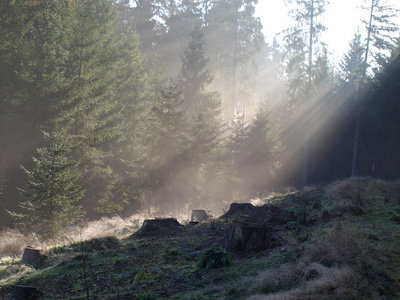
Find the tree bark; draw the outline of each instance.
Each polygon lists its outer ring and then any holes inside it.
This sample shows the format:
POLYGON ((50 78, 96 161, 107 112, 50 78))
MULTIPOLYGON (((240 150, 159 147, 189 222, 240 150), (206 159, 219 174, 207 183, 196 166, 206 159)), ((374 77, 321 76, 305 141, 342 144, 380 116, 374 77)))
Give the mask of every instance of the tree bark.
POLYGON ((41 250, 33 248, 29 246, 24 250, 24 252, 21 261, 21 263, 32 266, 35 268, 39 268, 42 267, 47 257, 46 255, 41 254, 41 250))

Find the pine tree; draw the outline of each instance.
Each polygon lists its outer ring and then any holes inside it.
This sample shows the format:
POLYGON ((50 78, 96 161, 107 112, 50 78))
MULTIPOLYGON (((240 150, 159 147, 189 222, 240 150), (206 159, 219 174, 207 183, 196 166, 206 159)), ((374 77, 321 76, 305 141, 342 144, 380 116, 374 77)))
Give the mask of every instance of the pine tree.
POLYGON ((74 174, 77 162, 66 156, 72 151, 71 144, 65 141, 64 137, 60 132, 52 134, 44 132, 43 133, 48 145, 47 147, 37 149, 39 156, 38 158, 33 157, 34 167, 31 171, 22 167, 28 178, 28 190, 20 189, 21 193, 26 200, 20 205, 23 210, 22 214, 12 214, 20 219, 42 238, 48 238, 53 237, 80 219, 83 215, 80 206, 74 205, 83 197, 84 193, 79 185, 75 184, 77 178, 74 174))

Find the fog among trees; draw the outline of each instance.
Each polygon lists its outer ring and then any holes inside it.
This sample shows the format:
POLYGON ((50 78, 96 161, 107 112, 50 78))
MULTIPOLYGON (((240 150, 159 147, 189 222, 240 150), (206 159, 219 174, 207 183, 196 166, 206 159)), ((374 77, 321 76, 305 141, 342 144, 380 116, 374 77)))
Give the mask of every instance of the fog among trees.
POLYGON ((216 209, 226 203, 256 197, 261 193, 292 185, 298 186, 313 185, 353 176, 371 176, 386 179, 400 178, 400 32, 395 22, 396 10, 381 0, 366 1, 364 6, 369 13, 339 61, 330 61, 329 45, 322 43, 319 37, 326 27, 323 17, 327 0, 286 0, 288 13, 296 22, 270 44, 264 39, 262 23, 255 16, 256 0, 182 0, 178 1, 130 0, 6 0, 0 2, 0 227, 22 221, 45 237, 54 234, 83 217, 91 219, 117 214, 123 217, 135 212, 152 210, 160 214, 184 208, 216 209))

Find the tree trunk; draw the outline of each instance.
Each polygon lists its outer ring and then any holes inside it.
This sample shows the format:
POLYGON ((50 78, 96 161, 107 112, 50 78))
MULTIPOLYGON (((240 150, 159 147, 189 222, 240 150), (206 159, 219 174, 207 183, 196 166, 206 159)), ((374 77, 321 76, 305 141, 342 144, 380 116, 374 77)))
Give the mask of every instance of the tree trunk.
POLYGON ((351 177, 357 176, 357 168, 358 152, 360 129, 361 109, 361 105, 359 97, 360 95, 360 89, 363 90, 367 68, 368 56, 372 30, 372 24, 375 4, 374 6, 374 0, 371 0, 370 18, 369 21, 367 41, 364 61, 363 65, 363 69, 362 78, 357 89, 357 93, 356 97, 357 101, 357 111, 356 124, 354 140, 353 149, 352 168, 351 173, 351 177))

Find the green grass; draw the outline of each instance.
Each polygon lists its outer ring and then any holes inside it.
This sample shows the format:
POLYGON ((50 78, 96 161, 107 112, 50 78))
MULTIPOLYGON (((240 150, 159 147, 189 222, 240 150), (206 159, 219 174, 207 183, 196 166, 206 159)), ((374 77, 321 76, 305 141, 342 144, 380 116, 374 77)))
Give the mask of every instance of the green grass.
MULTIPOLYGON (((270 201, 293 214, 293 220, 281 226, 282 230, 278 233, 284 242, 279 246, 272 249, 251 250, 241 253, 231 253, 231 263, 221 268, 200 268, 199 263, 206 250, 214 246, 223 249, 229 226, 236 223, 234 217, 228 220, 216 219, 192 227, 186 226, 180 231, 140 238, 135 237, 117 238, 113 236, 56 246, 45 251, 48 258, 44 267, 36 270, 21 266, 13 258, 3 257, 0 261, 1 288, 0 297, 5 296, 13 284, 34 286, 46 294, 46 299, 86 299, 87 284, 91 298, 112 299, 259 299, 320 299, 321 293, 332 299, 400 299, 400 225, 394 216, 399 213, 399 183, 357 178, 333 183, 323 189, 312 189, 279 196, 270 201), (322 219, 324 213, 329 212, 329 218, 322 219)), ((218 254, 210 254, 213 259, 218 254)))

